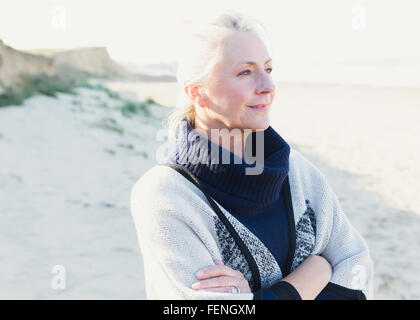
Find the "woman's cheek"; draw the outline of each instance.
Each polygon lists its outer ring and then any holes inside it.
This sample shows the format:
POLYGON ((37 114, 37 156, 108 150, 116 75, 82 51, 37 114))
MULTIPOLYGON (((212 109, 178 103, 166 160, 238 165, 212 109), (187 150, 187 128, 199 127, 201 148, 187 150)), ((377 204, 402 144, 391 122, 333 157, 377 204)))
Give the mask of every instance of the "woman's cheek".
POLYGON ((247 105, 250 103, 250 91, 245 88, 246 89, 243 88, 239 89, 235 90, 237 91, 232 91, 232 94, 236 105, 240 106, 247 105))

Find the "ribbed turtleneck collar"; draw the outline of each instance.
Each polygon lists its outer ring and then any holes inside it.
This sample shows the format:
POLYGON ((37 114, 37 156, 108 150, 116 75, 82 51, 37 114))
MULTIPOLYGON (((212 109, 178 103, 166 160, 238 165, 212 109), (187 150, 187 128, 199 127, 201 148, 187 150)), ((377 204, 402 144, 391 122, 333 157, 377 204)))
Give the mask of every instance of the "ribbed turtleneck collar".
POLYGON ((180 123, 180 135, 174 150, 168 157, 168 162, 181 164, 188 169, 198 178, 218 189, 234 196, 266 206, 279 200, 282 184, 289 171, 289 162, 290 146, 270 125, 266 130, 250 134, 245 142, 248 147, 250 142, 254 141, 254 145, 260 141, 264 141, 264 162, 255 162, 250 164, 242 158, 208 139, 192 128, 187 119, 183 118, 180 123), (262 172, 255 175, 246 174, 246 168, 253 168, 254 172, 262 172), (210 153, 217 148, 219 149, 219 160, 217 164, 215 153, 210 153), (263 134, 264 140, 256 139, 255 134, 263 134), (222 159, 230 159, 230 163, 222 162, 222 159))

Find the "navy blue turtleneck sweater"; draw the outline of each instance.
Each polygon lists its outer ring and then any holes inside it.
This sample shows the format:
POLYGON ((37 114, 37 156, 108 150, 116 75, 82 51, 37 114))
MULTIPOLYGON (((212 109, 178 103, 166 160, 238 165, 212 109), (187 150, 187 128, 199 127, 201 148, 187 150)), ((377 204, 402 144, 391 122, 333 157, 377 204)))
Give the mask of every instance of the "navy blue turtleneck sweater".
MULTIPOLYGON (((247 167, 254 167, 255 163, 249 164, 245 159, 214 143, 194 130, 184 117, 180 123, 180 135, 176 146, 166 161, 183 165, 194 174, 209 194, 259 238, 266 246, 275 258, 281 269, 284 276, 287 272, 286 263, 289 252, 289 227, 285 204, 281 191, 283 183, 289 172, 289 161, 290 147, 276 131, 270 126, 262 132, 264 136, 264 152, 263 173, 255 175, 244 174, 247 167), (218 148, 218 157, 210 152, 218 148), (221 160, 230 159, 229 163, 221 160)), ((300 299, 299 294, 293 286, 284 281, 279 281, 270 288, 262 289, 263 299, 267 300, 288 299, 300 299)), ((245 150, 252 150, 252 154, 257 153, 255 133, 248 135, 245 146, 245 150)), ((325 288, 316 299, 338 299, 342 298, 325 288)))

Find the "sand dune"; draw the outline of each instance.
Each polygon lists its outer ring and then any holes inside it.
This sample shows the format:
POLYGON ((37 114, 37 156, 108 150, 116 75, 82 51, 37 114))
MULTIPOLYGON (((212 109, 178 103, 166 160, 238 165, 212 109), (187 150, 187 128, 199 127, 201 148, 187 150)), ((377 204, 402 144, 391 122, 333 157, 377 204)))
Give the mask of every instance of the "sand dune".
POLYGON ((0 256, 4 262, 0 264, 0 299, 145 299, 143 268, 134 228, 129 210, 129 198, 131 187, 151 162, 149 157, 155 153, 153 141, 156 122, 149 119, 123 117, 119 108, 122 101, 111 99, 102 91, 80 89, 78 96, 59 94, 57 99, 41 96, 29 98, 23 107, 4 107, 0 109, 0 147, 2 154, 0 161, 0 210, 1 214, 0 233, 0 256), (62 265, 66 272, 66 290, 53 289, 51 285, 54 275, 52 268, 56 265, 62 265))

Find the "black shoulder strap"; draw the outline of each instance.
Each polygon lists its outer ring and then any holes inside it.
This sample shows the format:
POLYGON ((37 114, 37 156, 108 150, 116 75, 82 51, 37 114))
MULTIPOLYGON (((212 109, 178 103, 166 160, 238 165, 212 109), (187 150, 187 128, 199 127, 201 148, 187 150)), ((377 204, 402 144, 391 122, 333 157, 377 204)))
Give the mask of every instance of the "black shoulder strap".
POLYGON ((211 197, 202 186, 195 176, 187 169, 181 165, 177 164, 169 163, 163 163, 158 165, 168 166, 174 169, 181 174, 203 192, 213 209, 220 219, 225 225, 228 230, 232 236, 234 240, 244 255, 246 259, 251 270, 254 283, 254 292, 258 291, 258 295, 262 295, 261 288, 261 280, 259 270, 256 262, 254 258, 245 244, 238 234, 235 229, 227 218, 223 213, 218 206, 211 197))

